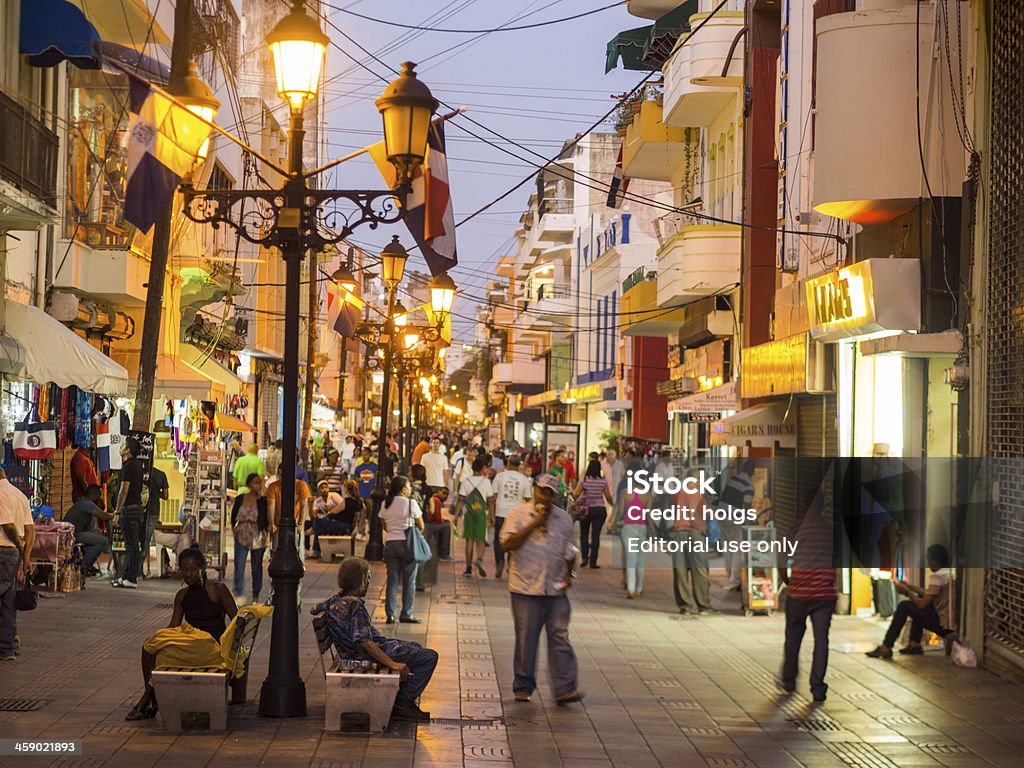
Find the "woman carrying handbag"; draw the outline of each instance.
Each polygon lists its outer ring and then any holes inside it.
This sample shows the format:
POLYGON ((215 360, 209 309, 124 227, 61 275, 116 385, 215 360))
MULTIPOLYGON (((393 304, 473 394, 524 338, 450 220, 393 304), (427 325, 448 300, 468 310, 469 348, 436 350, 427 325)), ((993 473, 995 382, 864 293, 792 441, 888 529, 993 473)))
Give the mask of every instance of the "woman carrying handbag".
POLYGON ((395 624, 397 609, 398 587, 402 584, 402 608, 397 620, 402 623, 421 623, 413 615, 416 579, 419 563, 413 550, 410 546, 408 529, 414 527, 421 533, 424 527, 422 510, 415 500, 411 498, 411 487, 407 477, 399 475, 392 479, 379 514, 384 531, 384 558, 386 566, 387 578, 385 607, 387 624, 395 624))
POLYGON ((246 558, 250 560, 252 592, 252 603, 258 603, 263 583, 263 560, 269 538, 269 525, 267 500, 263 493, 263 477, 256 473, 251 473, 246 480, 247 492, 235 497, 231 514, 231 523, 234 536, 234 593, 236 598, 241 598, 244 591, 246 558))
POLYGON ((575 498, 575 517, 580 523, 580 546, 582 567, 599 568, 598 561, 601 533, 608 516, 605 502, 612 503, 612 498, 601 469, 600 462, 595 459, 589 462, 584 478, 579 482, 573 492, 575 498))

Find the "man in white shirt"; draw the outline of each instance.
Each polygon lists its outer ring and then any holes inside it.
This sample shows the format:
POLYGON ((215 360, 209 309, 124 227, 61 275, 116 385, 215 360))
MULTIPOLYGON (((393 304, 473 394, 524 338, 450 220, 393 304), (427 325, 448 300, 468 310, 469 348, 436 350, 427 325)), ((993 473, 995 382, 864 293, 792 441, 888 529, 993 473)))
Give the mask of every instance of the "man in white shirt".
POLYGON ((462 471, 466 463, 472 463, 467 460, 467 446, 463 440, 458 449, 451 455, 451 464, 452 490, 453 496, 457 496, 461 479, 462 471))
POLYGON ((341 448, 340 455, 340 461, 345 472, 351 473, 352 469, 352 463, 355 453, 355 445, 353 435, 347 435, 345 441, 341 448))
POLYGON ((15 645, 16 631, 16 617, 15 598, 18 586, 19 568, 23 562, 26 571, 35 535, 30 506, 24 494, 6 479, 6 474, 0 468, 0 661, 13 661, 18 653, 15 645))
POLYGON ((509 458, 507 468, 498 473, 492 482, 495 498, 495 511, 493 545, 497 579, 502 577, 505 565, 505 552, 501 545, 500 538, 501 530, 506 517, 515 507, 532 497, 532 481, 521 472, 521 457, 517 454, 512 454, 509 458))
POLYGON ((431 495, 438 492, 443 488, 447 487, 450 479, 450 471, 448 461, 441 451, 441 441, 435 437, 431 439, 429 452, 423 455, 420 462, 426 472, 426 482, 431 495))
POLYGON ((584 695, 577 689, 578 663, 569 639, 570 604, 566 592, 572 581, 572 571, 577 552, 573 542, 573 522, 565 510, 554 505, 555 498, 562 485, 558 478, 545 474, 537 479, 533 501, 520 504, 510 512, 502 536, 502 546, 515 554, 510 565, 509 587, 515 630, 514 678, 513 689, 517 702, 529 702, 536 687, 536 666, 540 633, 543 627, 547 636, 547 658, 555 702, 560 705, 581 701, 584 695))
POLYGON ((625 476, 625 467, 622 461, 618 458, 617 451, 614 447, 609 447, 606 452, 606 456, 605 460, 602 464, 602 470, 608 484, 609 491, 613 500, 613 505, 617 498, 619 486, 625 476))

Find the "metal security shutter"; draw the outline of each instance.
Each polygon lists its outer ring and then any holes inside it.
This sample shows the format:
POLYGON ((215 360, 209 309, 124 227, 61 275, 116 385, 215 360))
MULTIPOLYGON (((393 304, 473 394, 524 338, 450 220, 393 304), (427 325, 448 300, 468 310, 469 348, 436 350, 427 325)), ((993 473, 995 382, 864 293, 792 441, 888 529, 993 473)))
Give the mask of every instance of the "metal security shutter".
MULTIPOLYGON (((1021 256, 1021 245, 1024 240, 1024 185, 1021 177, 1024 166, 1024 90, 1020 86, 1020 75, 1024 68, 1024 4, 1016 0, 993 0, 991 7, 992 32, 991 73, 990 203, 989 236, 990 240, 987 338, 988 372, 988 454, 995 459, 1020 458, 1024 453, 1024 337, 1020 329, 1019 308, 1024 287, 1024 260, 1021 256)), ((1024 570, 989 569, 986 587, 986 650, 998 656, 1024 655, 1024 570)), ((987 539, 989 556, 993 562, 1018 563, 1024 560, 1024 534, 1012 521, 1018 519, 1024 506, 1024 487, 1003 461, 995 461, 992 478, 1000 484, 1000 507, 988 519, 987 539)))
POLYGON ((774 524, 781 535, 791 530, 797 519, 796 510, 796 492, 797 486, 796 453, 794 449, 780 449, 774 451, 772 471, 772 503, 774 524))
POLYGON ((826 510, 832 507, 832 479, 831 468, 833 461, 838 455, 838 432, 836 420, 837 400, 835 395, 807 396, 798 398, 795 405, 797 409, 797 463, 796 500, 798 518, 802 513, 803 501, 809 491, 823 485, 826 501, 826 510))

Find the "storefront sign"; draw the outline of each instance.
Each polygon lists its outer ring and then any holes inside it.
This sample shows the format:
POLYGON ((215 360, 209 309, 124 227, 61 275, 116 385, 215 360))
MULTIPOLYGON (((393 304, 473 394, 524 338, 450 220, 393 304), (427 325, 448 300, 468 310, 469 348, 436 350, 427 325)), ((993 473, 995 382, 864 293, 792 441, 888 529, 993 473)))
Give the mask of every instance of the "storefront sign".
POLYGON ((530 395, 525 398, 525 407, 530 408, 539 407, 558 403, 561 395, 561 390, 548 390, 535 395, 530 395))
POLYGON ((807 333, 801 333, 796 335, 743 349, 741 353, 742 366, 741 393, 743 398, 753 398, 803 392, 807 391, 807 333))
POLYGON ((806 281, 806 295, 812 337, 820 341, 831 341, 889 331, 920 330, 920 267, 918 259, 894 258, 890 259, 868 259, 806 281))
POLYGON ((734 380, 719 387, 678 399, 673 402, 676 410, 688 412, 693 411, 734 411, 740 408, 738 387, 734 380))
POLYGON ((775 445, 782 447, 796 447, 796 422, 795 411, 782 402, 757 404, 722 421, 723 430, 726 443, 734 446, 771 447, 775 445))
POLYGON ((602 389, 601 384, 589 384, 584 386, 567 388, 562 394, 561 399, 561 403, 570 404, 580 402, 594 402, 602 399, 602 389))
POLYGON ((684 413, 686 422, 695 423, 707 423, 719 421, 722 417, 722 413, 715 411, 693 411, 684 413))

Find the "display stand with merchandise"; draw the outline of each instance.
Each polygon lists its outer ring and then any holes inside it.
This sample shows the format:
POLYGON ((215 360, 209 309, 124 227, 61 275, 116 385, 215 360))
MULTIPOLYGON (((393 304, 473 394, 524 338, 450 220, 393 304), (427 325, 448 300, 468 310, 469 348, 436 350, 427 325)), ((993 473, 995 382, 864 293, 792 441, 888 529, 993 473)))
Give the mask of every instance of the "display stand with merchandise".
POLYGON ((775 554, 770 551, 766 552, 756 551, 757 543, 761 541, 772 542, 776 539, 774 527, 743 526, 743 539, 751 544, 751 551, 744 555, 743 582, 741 594, 745 616, 752 616, 755 612, 773 615, 779 606, 778 572, 775 554))
POLYGON ((186 508, 195 521, 197 545, 206 557, 209 567, 217 570, 220 578, 224 577, 227 564, 226 535, 226 477, 227 471, 224 451, 214 448, 199 448, 190 458, 186 482, 186 508))

